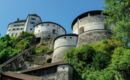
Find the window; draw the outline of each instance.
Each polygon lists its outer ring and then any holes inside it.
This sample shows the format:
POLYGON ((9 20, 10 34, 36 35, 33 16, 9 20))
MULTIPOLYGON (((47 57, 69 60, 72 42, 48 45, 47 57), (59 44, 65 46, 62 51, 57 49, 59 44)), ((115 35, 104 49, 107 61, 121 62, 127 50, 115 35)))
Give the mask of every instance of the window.
POLYGON ((19 28, 16 29, 19 30, 19 28))
POLYGON ((48 39, 50 39, 50 37, 52 36, 48 35, 48 39))
POLYGON ((65 37, 64 37, 65 39, 67 38, 65 37))
POLYGON ((69 38, 72 39, 72 37, 69 38))
POLYGON ((35 22, 30 22, 30 24, 35 24, 35 22))
POLYGON ((14 28, 13 31, 15 30, 14 28))
POLYGON ((80 34, 84 32, 84 27, 81 27, 79 30, 79 32, 80 34))
POLYGON ((104 24, 104 28, 106 31, 107 27, 107 24, 104 24))
POLYGON ((31 18, 31 20, 37 20, 35 18, 31 18))
POLYGON ((29 29, 32 30, 32 28, 29 29))
POLYGON ((54 28, 52 31, 55 35, 56 31, 54 28))

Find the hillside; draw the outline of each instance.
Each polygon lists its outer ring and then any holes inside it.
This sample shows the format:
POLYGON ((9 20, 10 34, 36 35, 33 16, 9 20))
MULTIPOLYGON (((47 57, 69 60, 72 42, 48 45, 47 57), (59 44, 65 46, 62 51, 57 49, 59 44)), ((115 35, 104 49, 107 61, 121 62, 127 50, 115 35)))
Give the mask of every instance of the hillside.
POLYGON ((35 47, 30 53, 28 56, 29 57, 39 56, 41 55, 48 54, 53 51, 48 47, 48 43, 42 42, 44 41, 38 42, 37 41, 34 35, 26 32, 22 32, 18 37, 11 37, 7 35, 6 35, 0 39, 0 64, 2 64, 8 60, 12 58, 18 54, 22 54, 20 53, 23 52, 28 49, 32 47, 32 46, 36 46, 35 47))

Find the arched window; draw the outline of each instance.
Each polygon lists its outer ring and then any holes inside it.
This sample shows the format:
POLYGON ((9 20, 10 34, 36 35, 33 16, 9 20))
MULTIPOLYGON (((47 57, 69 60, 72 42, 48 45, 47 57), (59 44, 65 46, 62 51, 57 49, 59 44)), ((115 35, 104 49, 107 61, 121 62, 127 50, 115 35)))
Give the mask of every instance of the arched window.
POLYGON ((47 63, 51 63, 52 59, 51 58, 47 60, 47 63))
POLYGON ((84 33, 84 27, 81 27, 79 30, 79 34, 84 33))

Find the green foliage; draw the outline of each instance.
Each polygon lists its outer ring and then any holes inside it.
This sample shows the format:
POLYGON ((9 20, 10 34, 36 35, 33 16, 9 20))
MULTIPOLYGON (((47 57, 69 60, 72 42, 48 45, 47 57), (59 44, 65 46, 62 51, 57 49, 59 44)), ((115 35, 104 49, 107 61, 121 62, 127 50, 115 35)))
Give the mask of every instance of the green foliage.
POLYGON ((38 44, 34 50, 34 54, 39 54, 52 52, 52 48, 51 50, 48 46, 47 48, 47 43, 45 43, 41 41, 39 44, 39 46, 38 44))
POLYGON ((104 40, 100 42, 95 44, 83 45, 82 47, 78 48, 73 48, 66 52, 64 58, 64 60, 68 62, 68 63, 72 65, 75 71, 74 76, 79 80, 128 80, 130 77, 129 78, 130 70, 130 52, 129 48, 125 47, 123 42, 122 42, 115 40, 104 40))
POLYGON ((104 8, 106 10, 104 12, 108 14, 110 16, 108 16, 106 21, 109 23, 111 23, 115 25, 115 28, 114 26, 113 30, 116 34, 113 36, 113 39, 120 40, 122 40, 122 38, 126 37, 130 38, 130 26, 129 28, 130 24, 130 18, 129 20, 130 14, 130 0, 105 0, 105 4, 106 4, 104 8))
POLYGON ((19 53, 24 50, 28 48, 33 44, 35 43, 35 36, 32 34, 25 32, 23 32, 19 35, 21 36, 15 37, 11 37, 8 35, 3 36, 5 37, 0 38, 0 64, 1 64, 11 58, 19 53))

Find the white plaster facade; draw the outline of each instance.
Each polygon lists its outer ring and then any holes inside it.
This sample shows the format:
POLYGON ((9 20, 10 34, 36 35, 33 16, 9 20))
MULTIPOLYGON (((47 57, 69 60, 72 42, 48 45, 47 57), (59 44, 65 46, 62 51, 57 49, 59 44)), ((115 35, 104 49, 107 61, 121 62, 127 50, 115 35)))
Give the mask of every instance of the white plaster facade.
POLYGON ((11 36, 18 36, 23 30, 24 32, 24 29, 25 21, 23 21, 19 22, 17 24, 17 22, 9 24, 8 28, 7 33, 8 34, 11 36))
POLYGON ((87 31, 96 30, 102 30, 109 29, 109 28, 105 22, 104 21, 106 17, 107 16, 101 13, 102 14, 96 14, 96 10, 95 13, 95 14, 91 12, 89 13, 90 12, 86 13, 87 15, 83 17, 80 18, 80 15, 78 20, 78 16, 76 22, 72 25, 72 29, 74 34, 80 34, 87 31), (93 14, 95 15, 90 15, 93 14))
POLYGON ((38 24, 35 28, 35 29, 34 33, 36 37, 40 37, 45 40, 46 39, 53 39, 60 35, 66 34, 66 31, 63 27, 56 23, 52 22, 44 22, 40 24, 38 24))
POLYGON ((56 38, 54 42, 54 50, 53 54, 52 63, 62 61, 63 56, 64 58, 64 53, 68 50, 73 47, 76 47, 78 38, 78 36, 74 34, 65 34, 67 35, 62 35, 56 38))
POLYGON ((24 32, 34 33, 35 25, 36 25, 42 22, 40 17, 36 14, 32 14, 28 15, 26 20, 19 20, 18 18, 18 20, 14 22, 9 24, 8 27, 7 34, 11 35, 9 36, 14 36, 14 37, 18 36, 21 32, 26 31, 24 32))

